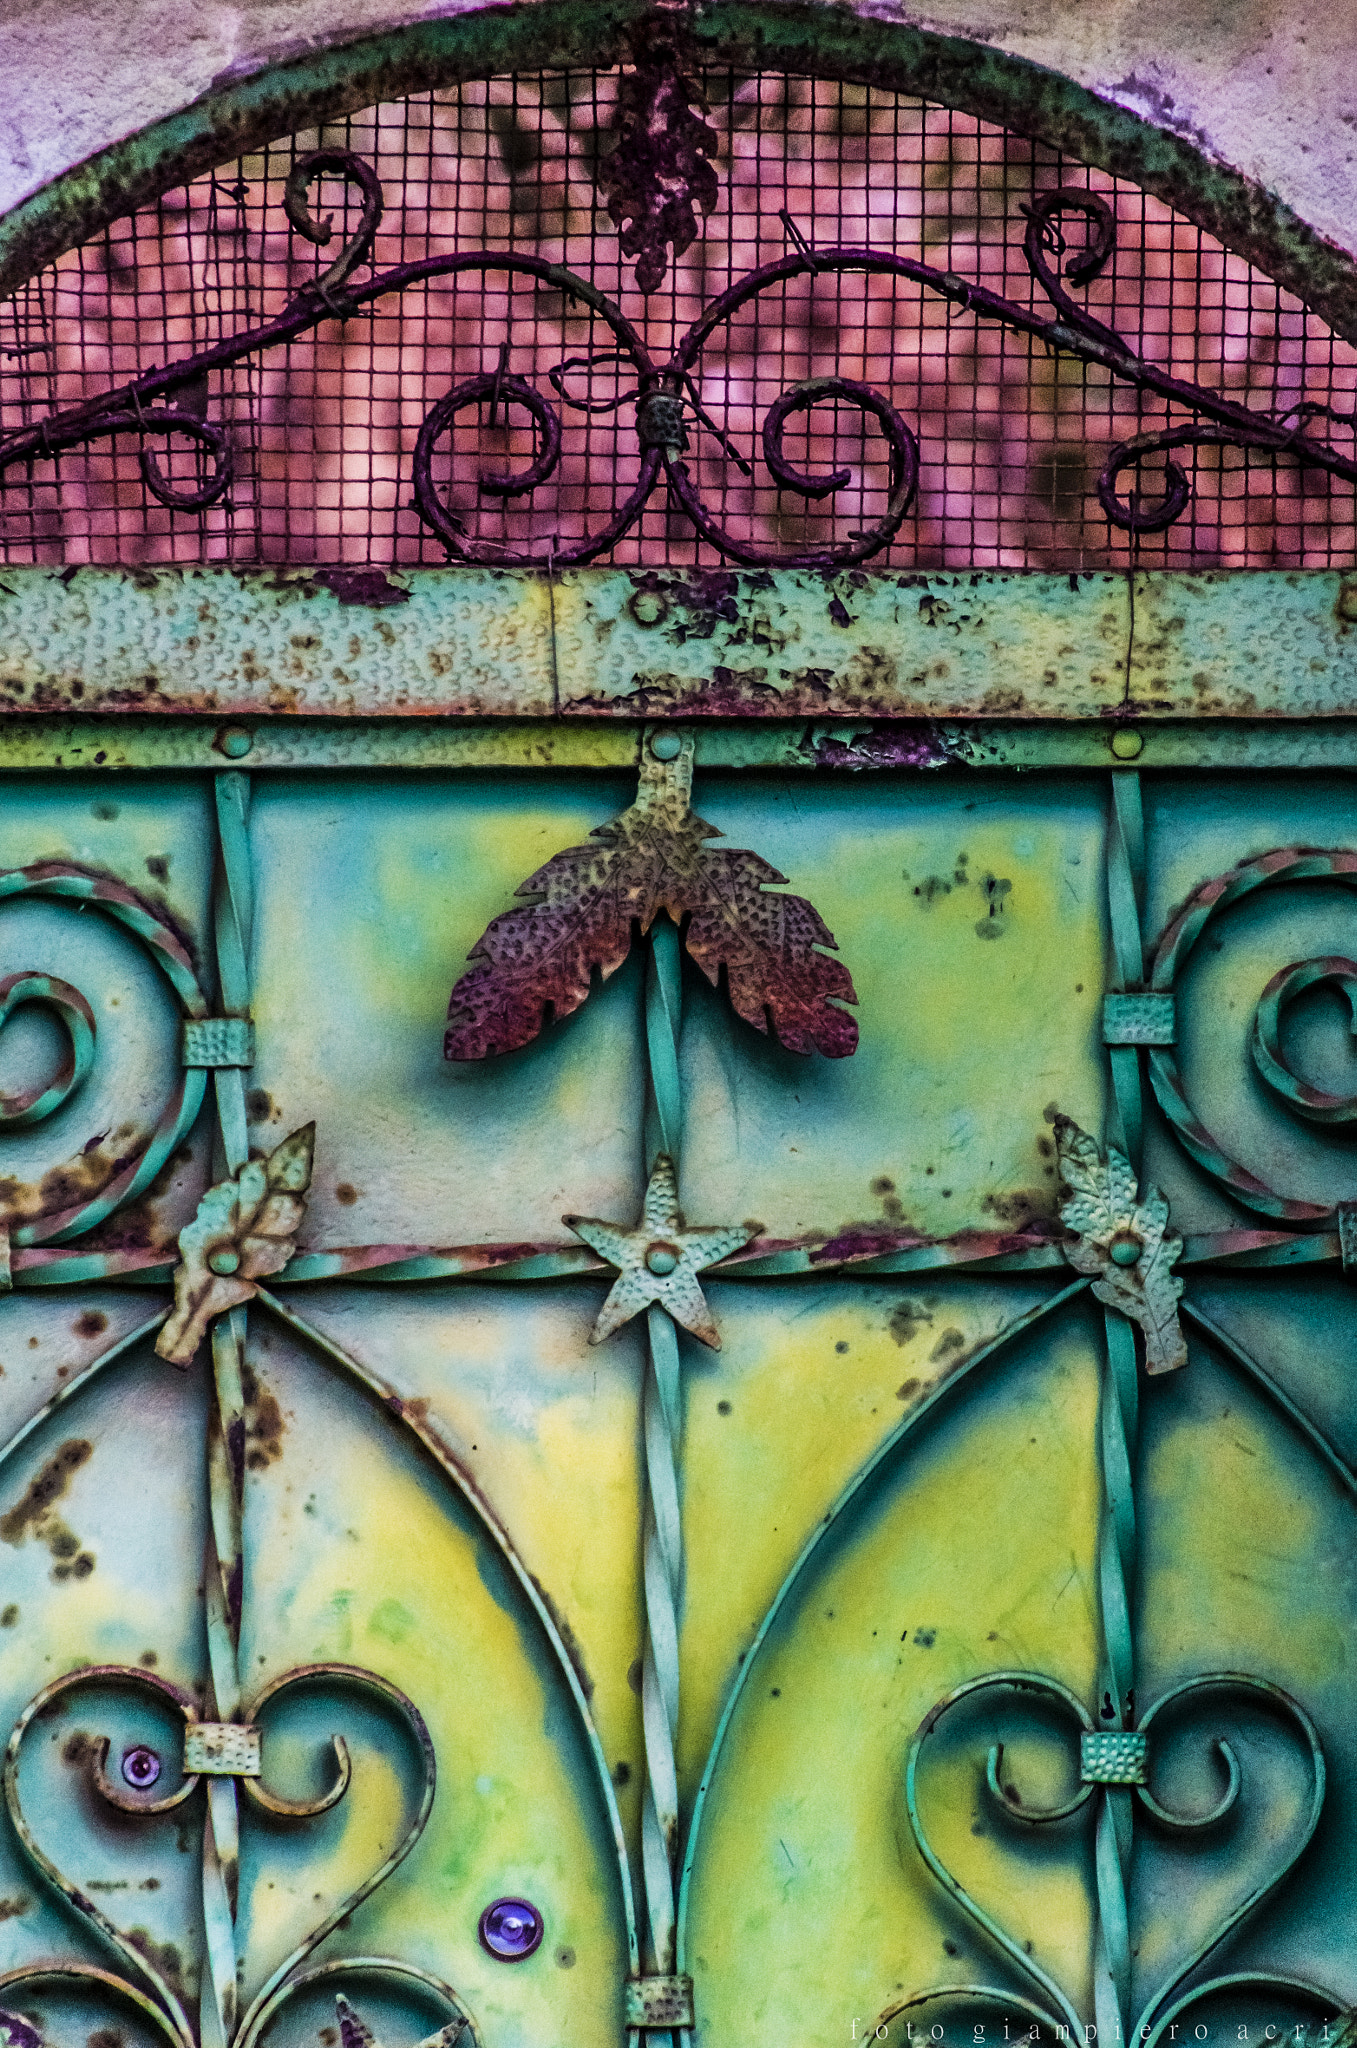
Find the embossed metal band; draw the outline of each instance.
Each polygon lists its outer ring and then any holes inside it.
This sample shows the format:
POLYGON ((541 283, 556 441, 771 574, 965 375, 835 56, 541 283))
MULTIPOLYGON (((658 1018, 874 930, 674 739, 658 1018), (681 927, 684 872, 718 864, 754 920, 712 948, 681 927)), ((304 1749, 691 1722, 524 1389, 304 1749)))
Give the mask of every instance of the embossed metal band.
POLYGON ((1171 993, 1112 993, 1105 996, 1103 1008, 1103 1041, 1106 1046, 1139 1045, 1173 1045, 1176 1037, 1175 998, 1171 993))
POLYGON ((1147 1737, 1141 1733, 1116 1731, 1081 1734, 1081 1784, 1140 1785, 1146 1782, 1147 1737))
POLYGON ((255 1061, 254 1026, 249 1020, 239 1017, 209 1017, 184 1020, 181 1041, 181 1063, 186 1068, 250 1068, 255 1061))
POLYGON ((686 1975, 656 1975, 627 1980, 625 1988, 625 2025, 632 2029, 689 2029, 694 2027, 692 1978, 686 1975))
POLYGON ((201 1722, 188 1725, 185 1732, 184 1769, 186 1774, 197 1773, 208 1776, 258 1778, 261 1774, 261 1742, 259 1728, 249 1724, 201 1722))

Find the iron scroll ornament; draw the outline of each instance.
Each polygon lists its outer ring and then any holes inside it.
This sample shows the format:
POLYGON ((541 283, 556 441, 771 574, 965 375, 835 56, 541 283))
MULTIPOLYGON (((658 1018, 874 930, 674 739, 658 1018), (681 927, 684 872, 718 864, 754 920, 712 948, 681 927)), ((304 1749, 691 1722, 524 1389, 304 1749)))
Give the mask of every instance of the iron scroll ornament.
MULTIPOLYGON (((1274 1972, 1253 1970, 1185 1985, 1232 1934, 1272 1896, 1301 1859, 1314 1836, 1324 1804, 1327 1771, 1318 1733, 1304 1708, 1279 1686, 1250 1674, 1228 1671, 1202 1673, 1167 1690, 1141 1718, 1135 1731, 1101 1730, 1075 1692, 1049 1675, 1014 1670, 993 1672, 964 1683, 939 1701, 923 1720, 910 1745, 904 1771, 906 1815, 914 1843, 934 1878, 985 1938, 1025 1980, 1027 1997, 1017 2001, 1051 2027, 1055 2039, 1066 2026, 1076 2040, 1094 2035, 1057 1981, 970 1894, 933 1849, 919 1810, 919 1772, 929 1739, 948 1714, 968 1699, 993 1690, 1041 1701, 1074 1723, 1079 1739, 1079 1785, 1069 1796, 1043 1809, 1003 1784, 1004 1744, 996 1740, 989 1748, 983 1774, 992 1804, 1015 1824, 1048 1829, 1099 1807, 1097 1865, 1100 1900, 1116 1891, 1124 1917, 1128 1902, 1102 1845, 1112 1802, 1137 1802, 1157 1828, 1186 1838, 1208 1833, 1227 1819, 1239 1800, 1245 1781, 1235 1751, 1223 1736, 1213 1742, 1226 1781, 1216 1801, 1197 1813, 1165 1805, 1152 1790, 1151 1734, 1160 1716, 1208 1691, 1248 1696, 1291 1729, 1308 1770, 1309 1788, 1301 1820, 1290 1841, 1276 1845, 1267 1868, 1145 2000, 1125 2038, 1156 2048, 1179 2017, 1223 1989, 1246 1986, 1299 1994, 1321 2014, 1341 2010, 1341 2002, 1320 1986, 1274 1972)), ((1009 1996, 982 1985, 955 1985, 928 1994, 937 1999, 986 2001, 1009 1996)), ((882 2016, 887 2025, 901 2006, 882 2016)))
MULTIPOLYGON (((72 1690, 102 1683, 147 1694, 183 1724, 184 1750, 179 1780, 169 1791, 157 1792, 165 1765, 158 1752, 145 1742, 125 1748, 120 1767, 126 1790, 109 1769, 109 1741, 99 1736, 87 1745, 84 1758, 92 1791, 107 1805, 126 1816, 152 1818, 185 1808, 212 1769, 193 1754, 194 1734, 221 1735, 221 1730, 201 1723, 195 1697, 161 1675, 136 1666, 84 1666, 51 1682, 30 1701, 12 1730, 4 1759, 3 1790, 8 1815, 21 1848, 36 1870, 119 1958, 124 1975, 82 1962, 37 1962, 0 1974, 0 2026, 6 2020, 5 2000, 38 1981, 96 1985, 142 2015, 171 2048, 196 2048, 196 2039, 182 1987, 167 1977, 153 1948, 124 1932, 79 1885, 70 1880, 40 1845, 22 1809, 19 1782, 20 1756, 30 1727, 60 1710, 72 1690)), ((269 1974, 232 2030, 230 2048, 254 2048, 285 2003, 316 1980, 358 1975, 416 1978, 447 2005, 463 2048, 472 2048, 481 2040, 472 2015, 451 1987, 406 1963, 382 1957, 345 1958, 307 1971, 301 1967, 318 1946, 394 1873, 423 1835, 433 1804, 437 1768, 428 1729, 413 1702, 387 1679, 356 1666, 313 1663, 282 1674, 264 1687, 232 1733, 257 1736, 256 1722, 281 1695, 300 1685, 333 1684, 368 1692, 396 1713, 418 1762, 419 1790, 405 1827, 378 1866, 333 1907, 269 1974)), ((292 1799, 270 1790, 258 1768, 234 1772, 254 1810, 292 1823, 319 1816, 346 1798, 353 1780, 349 1752, 342 1735, 333 1736, 334 1774, 328 1787, 313 1798, 292 1799)))
POLYGON ((384 204, 372 166, 349 151, 330 148, 299 160, 287 183, 284 208, 294 229, 317 245, 329 242, 331 223, 313 220, 307 189, 321 173, 340 178, 359 192, 360 224, 327 269, 272 319, 0 437, 0 476, 110 435, 135 435, 147 492, 171 512, 197 513, 224 499, 233 478, 232 448, 226 429, 208 420, 208 379, 247 357, 288 345, 332 319, 345 320, 410 287, 475 271, 531 278, 599 317, 617 344, 605 356, 635 372, 635 385, 603 401, 568 391, 571 368, 590 374, 605 357, 568 358, 548 374, 560 405, 512 370, 507 344, 497 366, 455 383, 429 410, 417 439, 412 480, 415 510, 454 560, 512 567, 580 565, 607 553, 635 523, 664 472, 672 502, 723 555, 750 565, 831 569, 861 564, 887 547, 907 515, 919 479, 918 441, 902 412, 874 387, 835 376, 802 380, 781 393, 766 413, 759 437, 764 463, 778 487, 813 502, 831 496, 852 479, 847 469, 816 476, 796 469, 783 450, 787 419, 825 403, 845 404, 876 423, 889 476, 886 505, 874 522, 842 539, 790 551, 760 546, 732 535, 705 505, 685 461, 690 427, 709 434, 746 475, 752 466, 706 411, 695 374, 703 348, 717 330, 759 294, 796 278, 855 272, 904 280, 968 313, 1107 371, 1113 378, 1193 416, 1185 422, 1120 443, 1108 453, 1095 489, 1111 523, 1133 534, 1163 531, 1188 510, 1192 485, 1173 451, 1189 446, 1230 447, 1283 456, 1357 485, 1357 460, 1306 430, 1318 418, 1351 428, 1357 418, 1310 400, 1276 413, 1250 409, 1150 362, 1072 296, 1101 276, 1115 248, 1115 213, 1101 194, 1068 186, 1038 194, 1028 208, 1022 249, 1033 279, 1054 311, 1050 315, 917 259, 866 246, 812 247, 783 214, 794 253, 752 270, 705 310, 664 365, 655 364, 635 326, 589 280, 542 258, 487 249, 401 262, 355 285, 352 275, 369 256, 384 204), (518 407, 532 421, 534 457, 521 472, 481 473, 478 490, 491 498, 529 497, 559 466, 563 407, 585 413, 616 409, 633 402, 640 459, 634 483, 601 524, 563 545, 557 536, 537 551, 474 538, 446 502, 433 476, 437 445, 463 410, 518 407), (177 436, 197 449, 207 472, 188 490, 170 484, 152 453, 154 441, 177 436), (1164 458, 1162 495, 1146 503, 1134 485, 1122 496, 1121 479, 1156 455, 1164 458), (1066 260, 1062 222, 1072 216, 1088 224, 1085 246, 1066 260))

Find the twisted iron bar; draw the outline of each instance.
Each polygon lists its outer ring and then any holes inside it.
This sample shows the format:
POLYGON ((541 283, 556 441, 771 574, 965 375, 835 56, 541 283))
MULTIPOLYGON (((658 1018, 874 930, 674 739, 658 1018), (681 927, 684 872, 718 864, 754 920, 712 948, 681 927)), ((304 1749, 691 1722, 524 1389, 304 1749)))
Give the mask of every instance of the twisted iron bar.
POLYGON ((663 470, 671 496, 702 536, 726 556, 748 564, 824 568, 862 563, 888 545, 907 513, 919 480, 918 440, 898 408, 871 386, 834 376, 805 379, 782 393, 764 416, 760 438, 764 461, 778 488, 815 502, 852 480, 845 468, 814 477, 796 469, 782 451, 786 420, 821 403, 846 404, 877 423, 889 472, 887 507, 872 525, 839 541, 785 551, 759 546, 732 533, 706 506, 682 456, 687 446, 686 415, 709 431, 745 474, 751 467, 702 406, 693 370, 711 334, 759 294, 797 279, 851 272, 902 279, 970 314, 1101 368, 1119 382, 1194 415, 1192 421, 1131 438, 1110 450, 1095 487, 1111 523, 1132 534, 1163 531, 1187 511, 1192 485, 1172 451, 1191 446, 1229 447, 1282 456, 1357 485, 1357 459, 1305 430, 1317 418, 1357 432, 1357 417, 1312 400, 1273 413, 1255 410, 1153 364, 1071 295, 1101 276, 1115 248, 1116 220, 1108 201, 1094 191, 1063 187, 1038 195, 1028 208, 1023 247, 1030 273, 1055 314, 1048 315, 928 263, 866 246, 813 247, 783 210, 793 253, 753 270, 705 310, 664 365, 654 363, 633 323, 588 280, 542 258, 486 249, 398 263, 355 285, 352 274, 370 255, 384 202, 372 167, 348 150, 329 148, 299 161, 287 183, 284 206, 293 228, 315 244, 328 244, 332 223, 314 221, 306 194, 317 176, 336 176, 359 192, 359 224, 329 267, 275 317, 0 438, 0 473, 112 434, 135 434, 147 490, 171 511, 200 512, 225 497, 233 476, 228 432, 206 419, 208 379, 250 355, 287 345, 331 318, 345 320, 414 285, 482 270, 529 277, 597 315, 613 334, 616 358, 635 371, 635 389, 614 400, 575 399, 555 370, 548 375, 564 405, 591 413, 634 401, 641 458, 635 483, 602 527, 542 554, 471 536, 434 481, 435 453, 461 411, 518 406, 534 425, 534 459, 518 472, 482 472, 480 493, 499 500, 530 495, 560 463, 561 414, 548 398, 506 366, 461 380, 427 413, 418 437, 413 466, 414 507, 455 560, 570 567, 606 554, 639 517, 663 470), (198 449, 207 472, 192 490, 171 486, 154 459, 147 437, 178 435, 198 449), (1135 487, 1122 497, 1118 480, 1160 454, 1165 458, 1162 496, 1146 504, 1135 487), (1062 265, 1066 216, 1086 222, 1086 246, 1062 265))
MULTIPOLYGON (((213 1719, 226 1723, 239 1721, 242 1708, 239 1644, 243 1599, 243 1528, 246 1428, 244 1377, 247 1312, 243 1305, 216 1319, 211 1332, 214 1402, 209 1412, 206 1452, 209 1507, 205 1577, 206 1620, 213 1719)), ((202 2048, 228 2048, 236 2033, 238 2001, 239 1782, 234 1776, 208 1780, 202 1880, 207 1965, 202 1986, 200 2020, 202 2048)), ((214 790, 219 858, 214 879, 213 914, 221 1008, 225 1016, 248 1017, 253 891, 248 830, 249 776, 233 771, 216 776, 214 790)), ((214 1071, 221 1151, 227 1174, 236 1174, 249 1157, 242 1068, 214 1071)))
MULTIPOLYGON (((677 1942, 676 1877, 680 1849, 676 1751, 679 1708, 679 1612, 683 1589, 684 1549, 678 1478, 682 1429, 681 1373, 676 1326, 664 1308, 654 1304, 647 1310, 647 1351, 643 1404, 647 1491, 643 1528, 643 1572, 646 1630, 642 1667, 642 1699, 645 1778, 642 1814, 642 1869, 653 1972, 661 1977, 674 1974, 677 1942)), ((682 975, 678 927, 662 914, 651 928, 646 955, 644 1010, 647 1076, 643 1169, 648 1178, 661 1154, 670 1157, 677 1178, 681 1162, 682 1116, 678 1054, 682 1022, 682 975)), ((660 2036, 661 2048, 670 2048, 675 2036, 660 2036)))

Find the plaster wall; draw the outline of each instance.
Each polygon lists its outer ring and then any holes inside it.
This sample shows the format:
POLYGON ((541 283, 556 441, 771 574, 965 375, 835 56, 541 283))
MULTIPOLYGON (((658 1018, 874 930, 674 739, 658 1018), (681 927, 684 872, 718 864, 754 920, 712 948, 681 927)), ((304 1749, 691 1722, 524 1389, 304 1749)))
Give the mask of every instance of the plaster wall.
MULTIPOLYGON (((1212 155, 1273 191, 1326 237, 1357 253, 1357 69, 1352 60, 1357 0, 943 0, 925 11, 888 0, 850 0, 858 12, 974 38, 1064 73, 1096 93, 1189 138, 1212 155)), ((211 88, 311 46, 344 40, 391 24, 460 11, 445 0, 423 9, 399 9, 387 0, 78 0, 5 0, 0 36, 6 91, 0 109, 0 213, 82 159, 200 97, 211 88)))

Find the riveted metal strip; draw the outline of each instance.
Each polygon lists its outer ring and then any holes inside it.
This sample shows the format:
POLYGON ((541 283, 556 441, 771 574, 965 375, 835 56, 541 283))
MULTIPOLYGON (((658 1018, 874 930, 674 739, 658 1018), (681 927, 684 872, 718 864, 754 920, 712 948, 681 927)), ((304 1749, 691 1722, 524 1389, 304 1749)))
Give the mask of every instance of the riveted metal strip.
POLYGON ((1113 993, 1105 996, 1103 1010, 1103 1041, 1106 1046, 1173 1045, 1176 1039, 1175 997, 1171 994, 1149 993, 1113 993))
POLYGON ((625 2025, 631 2029, 691 2029, 694 2025, 693 1991, 692 1978, 686 1975, 655 1975, 628 1980, 625 1989, 625 2025))
POLYGON ((1141 1733, 1118 1731, 1103 1731, 1081 1734, 1081 1782, 1087 1784, 1136 1785, 1146 1783, 1147 1737, 1141 1733))
POLYGON ((213 1017, 184 1020, 181 1036, 181 1063, 185 1068, 223 1069, 252 1067, 255 1055, 254 1026, 249 1020, 238 1017, 213 1017))
POLYGON ((261 1774, 261 1741, 259 1729, 251 1724, 201 1722, 192 1724, 185 1731, 184 1768, 186 1774, 197 1773, 207 1776, 258 1778, 261 1774))

